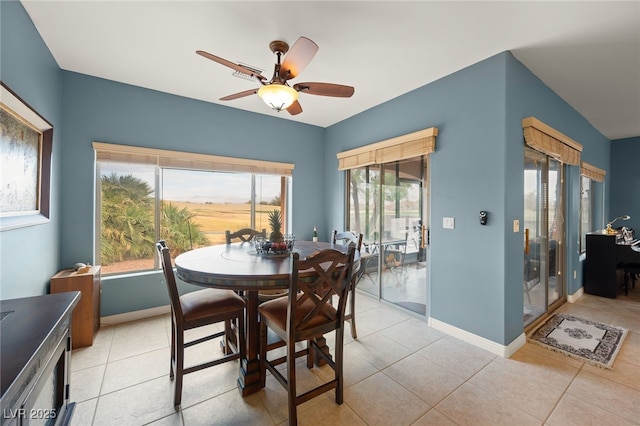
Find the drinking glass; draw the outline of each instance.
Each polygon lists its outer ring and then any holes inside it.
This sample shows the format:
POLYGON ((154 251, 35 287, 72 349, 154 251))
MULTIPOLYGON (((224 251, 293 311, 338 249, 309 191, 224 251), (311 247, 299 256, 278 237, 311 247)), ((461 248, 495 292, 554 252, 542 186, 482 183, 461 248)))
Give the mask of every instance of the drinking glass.
POLYGON ((295 239, 295 235, 293 234, 287 234, 285 235, 284 236, 284 240, 286 244, 287 250, 290 251, 292 250, 294 245, 295 239))
POLYGON ((262 254, 263 252, 263 245, 265 241, 265 237, 261 235, 255 235, 253 239, 255 249, 258 254, 262 254))

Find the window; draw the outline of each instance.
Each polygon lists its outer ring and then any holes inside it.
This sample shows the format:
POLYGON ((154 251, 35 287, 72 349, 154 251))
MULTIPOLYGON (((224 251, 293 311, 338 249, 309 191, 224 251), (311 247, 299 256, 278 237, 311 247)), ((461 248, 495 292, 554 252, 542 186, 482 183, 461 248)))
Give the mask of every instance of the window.
POLYGON ((426 129, 338 153, 339 170, 347 170, 347 226, 354 232, 362 233, 365 241, 379 240, 380 225, 388 229, 392 220, 404 219, 393 223, 405 223, 404 228, 421 224, 422 198, 421 192, 423 187, 424 171, 424 157, 435 151, 435 140, 439 130, 434 127, 426 129), (381 209, 391 216, 384 218, 384 223, 380 224, 381 209), (384 197, 383 206, 378 206, 380 194, 384 197), (380 185, 385 186, 381 191, 380 185))
POLYGON ((583 161, 580 163, 581 182, 580 239, 580 252, 586 252, 586 234, 595 230, 595 223, 594 219, 595 211, 596 199, 603 199, 603 186, 595 183, 603 183, 606 175, 605 171, 583 161))
POLYGON ((593 231, 593 208, 592 185, 592 180, 585 176, 581 176, 581 209, 580 214, 581 218, 580 223, 580 251, 585 253, 586 247, 586 234, 593 231))
POLYGON ((282 211, 285 229, 287 225, 287 189, 290 185, 292 165, 287 164, 155 150, 98 143, 94 143, 97 159, 97 190, 96 211, 98 215, 96 226, 96 263, 101 264, 103 274, 129 273, 159 268, 155 244, 160 239, 166 239, 174 257, 190 249, 225 242, 225 231, 243 228, 268 229, 268 213, 274 210, 282 211))

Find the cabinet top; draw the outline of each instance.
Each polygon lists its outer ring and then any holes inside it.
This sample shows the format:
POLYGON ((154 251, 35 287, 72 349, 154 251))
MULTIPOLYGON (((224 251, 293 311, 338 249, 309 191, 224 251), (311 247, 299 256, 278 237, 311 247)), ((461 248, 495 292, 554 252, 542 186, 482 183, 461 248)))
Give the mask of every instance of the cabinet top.
POLYGON ((93 265, 88 272, 84 273, 78 273, 76 270, 72 269, 65 269, 60 271, 53 276, 52 279, 59 278, 65 278, 73 276, 77 276, 94 275, 98 273, 100 269, 100 265, 93 265))

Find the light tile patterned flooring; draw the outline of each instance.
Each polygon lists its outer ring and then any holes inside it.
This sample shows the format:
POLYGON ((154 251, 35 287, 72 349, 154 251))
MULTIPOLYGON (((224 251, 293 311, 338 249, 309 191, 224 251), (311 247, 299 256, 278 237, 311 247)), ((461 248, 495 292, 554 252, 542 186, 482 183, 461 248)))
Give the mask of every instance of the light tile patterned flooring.
MULTIPOLYGON (((559 311, 627 328, 629 333, 612 369, 604 370, 528 343, 508 360, 431 328, 425 322, 388 305, 380 304, 364 295, 358 295, 357 306, 358 341, 353 341, 347 330, 345 340, 345 395, 343 405, 335 405, 333 390, 298 407, 300 425, 596 425, 640 425, 640 298, 622 296, 612 300, 584 294, 575 304, 565 304, 559 311)), ((236 385, 238 363, 228 363, 185 376, 181 411, 175 412, 172 404, 173 382, 168 378, 170 318, 166 315, 100 329, 93 346, 72 352, 71 399, 77 403, 73 420, 74 425, 287 425, 286 392, 272 377, 268 377, 266 389, 242 399, 236 385)), ((326 368, 307 370, 303 364, 298 367, 299 384, 314 384, 328 374, 326 368)), ((209 350, 220 350, 215 341, 205 350, 188 349, 187 363, 200 358, 209 350)))

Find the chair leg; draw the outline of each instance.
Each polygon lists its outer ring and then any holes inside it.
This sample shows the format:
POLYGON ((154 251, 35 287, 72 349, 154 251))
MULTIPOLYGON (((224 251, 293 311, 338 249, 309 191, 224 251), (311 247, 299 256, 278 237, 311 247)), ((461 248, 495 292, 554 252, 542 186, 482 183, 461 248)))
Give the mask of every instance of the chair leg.
POLYGON ((246 351, 247 347, 246 343, 246 336, 245 319, 244 315, 240 315, 237 321, 237 334, 236 341, 238 346, 237 348, 240 354, 240 367, 242 364, 242 360, 246 358, 246 351))
POLYGON ((625 296, 628 296, 629 283, 630 277, 631 274, 625 272, 624 275, 624 290, 625 296))
POLYGON ((355 285, 354 285, 350 292, 350 298, 351 296, 350 305, 350 318, 351 334, 353 339, 357 341, 357 335, 355 319, 355 285))
POLYGON ((266 384, 266 356, 267 350, 266 352, 267 344, 267 328, 264 322, 260 322, 260 343, 259 347, 260 353, 260 364, 259 362, 260 370, 260 378, 261 382, 260 384, 261 388, 265 388, 266 384))
POLYGON ((344 330, 344 322, 342 326, 336 330, 335 355, 335 368, 334 375, 336 382, 335 394, 336 398, 336 404, 343 404, 343 370, 344 330))
POLYGON ((178 329, 176 335, 175 367, 174 392, 174 407, 177 408, 181 405, 181 397, 183 381, 184 361, 184 330, 178 329))
POLYGON ((295 342, 288 342, 287 347, 287 385, 288 401, 289 421, 289 425, 297 425, 297 406, 296 395, 297 397, 296 388, 296 373, 295 369, 296 359, 295 355, 296 349, 295 342))
POLYGON ((311 344, 311 340, 307 340, 306 344, 307 344, 308 351, 307 355, 306 364, 308 369, 311 369, 318 358, 316 354, 316 352, 315 347, 311 344))
POLYGON ((174 365, 176 357, 175 358, 176 350, 176 345, 175 338, 176 332, 175 319, 172 314, 171 329, 171 345, 170 368, 170 379, 173 380, 174 378, 174 365))
POLYGON ((225 330, 223 340, 223 351, 225 355, 229 355, 233 352, 230 346, 230 334, 232 331, 232 320, 226 320, 224 321, 225 325, 225 330))

